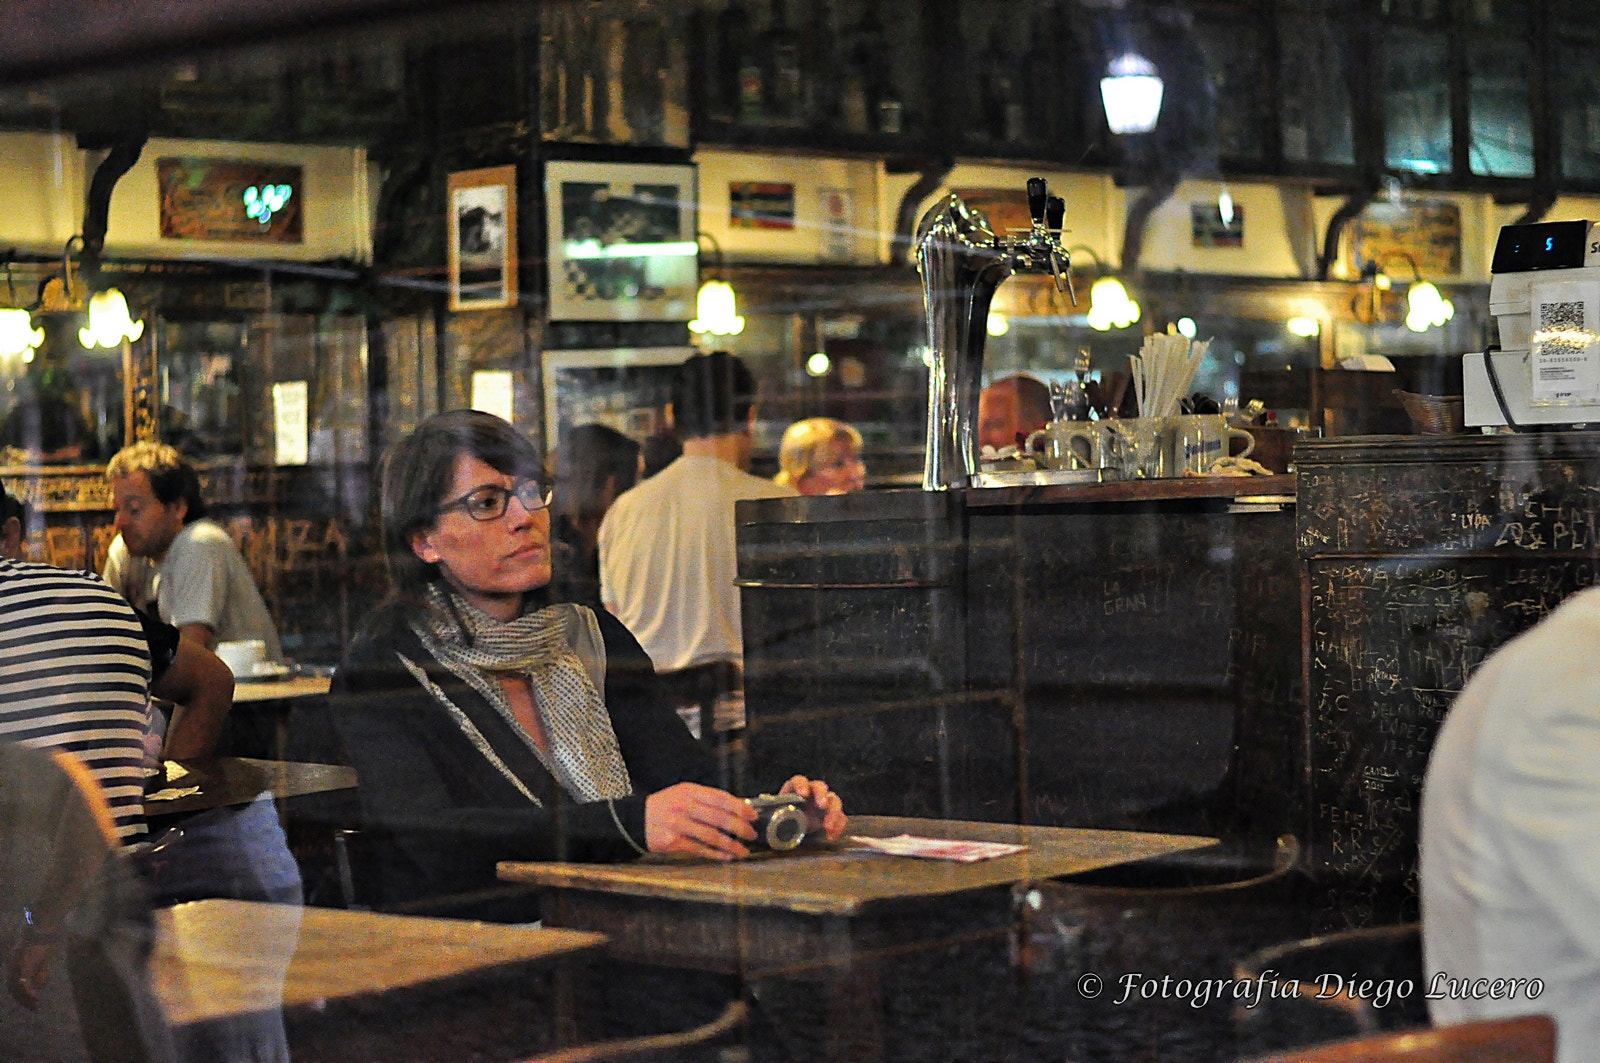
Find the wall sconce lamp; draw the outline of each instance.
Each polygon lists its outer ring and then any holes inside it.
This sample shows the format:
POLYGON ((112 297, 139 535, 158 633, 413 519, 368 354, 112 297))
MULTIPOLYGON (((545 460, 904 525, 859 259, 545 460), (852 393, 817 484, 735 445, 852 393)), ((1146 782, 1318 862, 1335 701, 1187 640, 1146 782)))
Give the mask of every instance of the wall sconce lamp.
POLYGON ((699 232, 696 239, 705 239, 711 243, 715 257, 713 276, 702 283, 697 293, 696 318, 687 323, 690 331, 698 336, 726 336, 742 334, 746 320, 737 314, 737 300, 735 291, 723 277, 723 256, 717 240, 708 233, 699 232))
POLYGON ((1155 66, 1141 55, 1129 51, 1112 60, 1100 84, 1103 105, 1111 132, 1120 135, 1148 133, 1156 127, 1161 108, 1164 86, 1155 66))
POLYGON ((1422 333, 1431 328, 1443 326, 1455 316, 1453 302, 1443 297, 1436 285, 1422 279, 1415 258, 1408 253, 1395 251, 1386 253, 1366 262, 1362 270, 1362 279, 1371 283, 1371 323, 1381 319, 1382 293, 1392 290, 1392 278, 1382 269, 1381 261, 1388 259, 1403 259, 1410 267, 1413 274, 1413 281, 1407 290, 1407 311, 1404 324, 1413 332, 1422 333))
POLYGON ((93 294, 89 302, 87 326, 79 330, 80 343, 87 349, 119 347, 124 340, 131 342, 141 339, 144 329, 144 320, 132 320, 126 300, 118 288, 113 287, 93 294))
POLYGON ((8 257, 5 264, 8 291, 7 308, 0 308, 0 358, 10 358, 20 355, 23 362, 27 363, 33 361, 33 353, 44 341, 44 330, 33 326, 31 311, 18 306, 11 262, 8 257))
POLYGON ((1086 254, 1094 264, 1097 277, 1090 288, 1090 305, 1087 317, 1090 327, 1098 331, 1127 328, 1139 320, 1141 309, 1139 304, 1131 299, 1123 283, 1108 271, 1097 254, 1085 245, 1076 245, 1068 249, 1068 255, 1079 252, 1086 254))
POLYGON ((144 320, 132 320, 125 296, 115 286, 92 293, 86 303, 80 280, 73 266, 71 256, 76 242, 81 249, 82 237, 74 236, 67 243, 63 251, 61 276, 49 278, 41 289, 38 309, 45 312, 76 313, 87 311, 87 323, 78 330, 80 344, 87 349, 118 347, 124 341, 135 342, 143 336, 144 320))

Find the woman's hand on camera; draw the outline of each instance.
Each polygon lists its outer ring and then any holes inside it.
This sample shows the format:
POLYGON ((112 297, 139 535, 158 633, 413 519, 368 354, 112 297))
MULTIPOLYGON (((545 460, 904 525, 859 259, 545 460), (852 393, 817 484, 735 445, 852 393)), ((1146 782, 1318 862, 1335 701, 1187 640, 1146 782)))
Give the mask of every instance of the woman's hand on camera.
POLYGON ((740 859, 749 855, 749 851, 739 840, 752 841, 757 835, 750 823, 757 815, 748 803, 724 791, 684 781, 647 796, 645 803, 646 848, 651 852, 688 854, 722 860, 740 859))
POLYGON ((843 835, 848 823, 840 797, 821 780, 813 780, 801 775, 796 775, 785 782, 780 793, 792 794, 808 799, 807 816, 809 834, 821 827, 829 841, 835 841, 843 835))

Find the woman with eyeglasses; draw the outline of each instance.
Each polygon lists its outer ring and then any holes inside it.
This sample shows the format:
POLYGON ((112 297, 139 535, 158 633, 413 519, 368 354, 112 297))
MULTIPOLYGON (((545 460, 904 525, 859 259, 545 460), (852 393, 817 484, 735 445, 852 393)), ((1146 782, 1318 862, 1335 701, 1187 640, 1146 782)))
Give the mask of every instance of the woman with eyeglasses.
MULTIPOLYGON (((541 465, 536 449, 505 420, 470 410, 432 416, 386 454, 380 470, 381 524, 392 593, 363 628, 336 683, 336 719, 360 779, 359 794, 382 880, 382 903, 489 918, 528 918, 519 904, 495 904, 497 860, 615 861, 651 852, 677 852, 723 861, 747 856, 755 813, 745 801, 710 785, 715 766, 656 688, 652 663, 626 628, 607 612, 547 600, 551 576, 549 496, 538 481, 541 465)), ((812 825, 837 839, 847 823, 839 799, 824 783, 796 775, 783 788, 807 799, 812 825)))

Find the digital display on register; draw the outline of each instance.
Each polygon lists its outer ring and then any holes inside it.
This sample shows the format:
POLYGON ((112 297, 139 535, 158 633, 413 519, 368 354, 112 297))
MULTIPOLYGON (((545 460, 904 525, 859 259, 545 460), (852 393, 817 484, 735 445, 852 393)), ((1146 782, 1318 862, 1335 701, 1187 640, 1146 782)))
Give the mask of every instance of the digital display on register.
POLYGON ((1492 261, 1491 271, 1496 274, 1551 269, 1582 268, 1585 263, 1589 226, 1588 221, 1563 221, 1523 225, 1506 225, 1501 229, 1492 261))

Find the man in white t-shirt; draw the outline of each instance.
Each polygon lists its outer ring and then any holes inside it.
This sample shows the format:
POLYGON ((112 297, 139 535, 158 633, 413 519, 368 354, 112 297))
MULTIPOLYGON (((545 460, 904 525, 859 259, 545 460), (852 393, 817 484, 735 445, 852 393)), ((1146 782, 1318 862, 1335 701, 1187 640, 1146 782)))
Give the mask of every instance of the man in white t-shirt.
POLYGON ((681 366, 673 386, 673 419, 684 453, 663 470, 621 495, 606 514, 598 535, 602 601, 641 642, 669 690, 691 692, 702 705, 730 686, 729 672, 742 662, 742 636, 735 548, 735 503, 742 500, 796 495, 795 491, 747 473, 753 441, 755 382, 749 370, 736 356, 721 351, 691 358, 681 366))
POLYGON ((195 470, 170 446, 145 441, 125 448, 115 455, 107 467, 115 507, 117 535, 110 547, 102 576, 136 607, 146 608, 153 602, 159 617, 210 650, 220 642, 257 639, 264 643, 266 660, 281 664, 283 657, 278 632, 243 558, 225 530, 207 518, 195 470))
POLYGON ((1436 1024, 1524 1014, 1550 1014, 1558 1021, 1558 1063, 1592 1059, 1600 1040, 1600 652, 1600 588, 1576 594, 1536 627, 1504 646, 1479 668, 1450 710, 1432 748, 1421 802, 1420 871, 1422 930, 1430 1013, 1436 1024))

